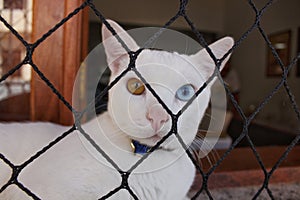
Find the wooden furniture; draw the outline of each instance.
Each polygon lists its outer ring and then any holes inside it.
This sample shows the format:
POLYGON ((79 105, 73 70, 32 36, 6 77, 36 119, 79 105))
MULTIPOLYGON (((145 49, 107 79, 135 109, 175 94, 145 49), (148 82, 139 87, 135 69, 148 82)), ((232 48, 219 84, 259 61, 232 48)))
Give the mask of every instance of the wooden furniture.
MULTIPOLYGON (((216 169, 209 178, 208 187, 212 189, 231 187, 257 186, 261 186, 264 181, 264 174, 253 153, 252 149, 247 147, 248 148, 238 148, 234 149, 216 169)), ((270 180, 270 184, 299 182, 300 172, 300 146, 295 146, 288 156, 275 171, 270 180)), ((268 171, 272 168, 286 150, 286 147, 282 146, 273 146, 271 147, 257 147, 257 150, 264 164, 268 171)), ((201 187, 202 177, 199 173, 197 173, 192 190, 196 190, 201 187)), ((209 157, 201 159, 203 171, 206 172, 213 166, 208 161, 209 157)), ((219 155, 218 157, 215 154, 214 157, 218 158, 224 154, 225 150, 219 150, 213 153, 219 155)), ((216 163, 215 159, 212 164, 216 163)))

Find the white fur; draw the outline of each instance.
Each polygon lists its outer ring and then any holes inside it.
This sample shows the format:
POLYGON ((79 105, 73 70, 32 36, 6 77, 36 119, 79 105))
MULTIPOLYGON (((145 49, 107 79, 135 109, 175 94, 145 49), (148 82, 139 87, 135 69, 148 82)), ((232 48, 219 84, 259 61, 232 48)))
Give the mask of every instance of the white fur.
MULTIPOLYGON (((83 137, 79 131, 75 131, 23 169, 18 179, 22 183, 41 199, 50 200, 63 200, 67 199, 78 200, 91 200, 98 199, 112 190, 120 186, 121 182, 121 176, 87 140, 83 137)), ((142 95, 131 95, 126 88, 127 80, 133 77, 138 77, 132 72, 128 72, 110 91, 110 97, 108 111, 83 125, 83 128, 123 171, 129 170, 132 165, 140 159, 141 155, 136 155, 131 151, 130 142, 133 138, 145 144, 152 146, 171 129, 171 118, 167 114, 167 119, 162 121, 162 125, 157 131, 153 131, 153 124, 156 119, 150 121, 147 115, 152 114, 158 118, 167 113, 148 90, 142 95), (150 137, 157 135, 156 140, 150 137)), ((176 138, 173 135, 162 144, 162 149, 157 149, 133 171, 129 178, 129 185, 133 191, 140 199, 163 200, 186 199, 186 195, 193 182, 195 172, 195 168, 176 138)), ((139 56, 136 62, 137 68, 173 113, 177 113, 186 102, 182 102, 175 98, 176 90, 184 84, 191 83, 198 89, 212 73, 214 69, 214 64, 204 49, 193 56, 182 55, 162 51, 144 50, 139 56)), ((0 124, 0 152, 8 158, 15 165, 21 164, 69 128, 49 123, 11 123, 7 124, 0 124)), ((210 92, 208 87, 190 106, 178 120, 178 132, 186 144, 190 144, 194 138, 200 121, 209 102, 210 92)), ((104 26, 102 30, 107 59, 112 72, 111 80, 115 79, 125 68, 128 64, 128 58, 126 52, 114 38, 108 38, 112 35, 104 26)), ((210 46, 219 59, 232 46, 233 42, 231 38, 225 38, 210 46)), ((30 199, 20 189, 12 185, 0 194, 0 199, 30 199)), ((132 51, 139 48, 131 37, 119 26, 113 20, 109 22, 132 51)), ((11 175, 10 168, 0 160, 0 188, 8 181, 11 175)), ((109 199, 131 199, 129 192, 123 189, 109 199)))

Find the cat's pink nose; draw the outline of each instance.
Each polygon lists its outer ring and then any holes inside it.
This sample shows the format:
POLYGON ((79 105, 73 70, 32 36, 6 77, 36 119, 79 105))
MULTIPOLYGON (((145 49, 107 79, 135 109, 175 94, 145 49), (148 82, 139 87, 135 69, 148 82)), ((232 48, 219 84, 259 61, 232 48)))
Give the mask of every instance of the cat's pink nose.
POLYGON ((149 120, 154 131, 157 132, 161 129, 164 124, 169 120, 169 116, 168 114, 163 107, 159 104, 155 104, 150 107, 146 116, 148 120, 149 120))

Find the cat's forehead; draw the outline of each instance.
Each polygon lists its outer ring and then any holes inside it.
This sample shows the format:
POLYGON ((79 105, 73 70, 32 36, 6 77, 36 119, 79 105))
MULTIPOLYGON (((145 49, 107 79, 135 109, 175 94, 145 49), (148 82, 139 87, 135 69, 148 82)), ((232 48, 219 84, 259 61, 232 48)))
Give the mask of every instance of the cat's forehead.
POLYGON ((144 50, 139 56, 136 62, 136 66, 139 71, 151 81, 166 82, 172 82, 177 81, 181 83, 184 82, 189 83, 193 83, 196 85, 202 84, 204 80, 203 77, 204 77, 196 64, 192 63, 188 56, 179 54, 175 52, 171 52, 154 50, 144 50))
POLYGON ((136 62, 136 63, 140 65, 152 63, 162 64, 171 66, 173 65, 177 70, 181 70, 190 65, 191 65, 190 61, 189 61, 187 56, 185 57, 181 55, 176 52, 171 52, 160 50, 150 50, 146 49, 140 54, 136 62))

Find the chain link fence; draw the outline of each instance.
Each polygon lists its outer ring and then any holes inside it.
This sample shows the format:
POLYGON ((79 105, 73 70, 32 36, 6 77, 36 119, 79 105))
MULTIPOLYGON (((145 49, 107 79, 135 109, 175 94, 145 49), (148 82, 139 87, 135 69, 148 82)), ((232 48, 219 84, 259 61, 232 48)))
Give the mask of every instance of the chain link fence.
MULTIPOLYGON (((133 52, 126 45, 118 36, 116 36, 118 40, 127 51, 130 59, 130 63, 127 69, 100 93, 97 97, 99 101, 128 71, 132 71, 136 73, 159 102, 167 111, 170 115, 172 120, 172 130, 160 141, 155 146, 127 171, 123 171, 97 144, 81 126, 81 119, 88 108, 82 111, 75 110, 72 106, 60 93, 34 62, 32 58, 35 49, 51 36, 55 31, 64 25, 67 21, 87 7, 93 11, 110 31, 114 35, 116 35, 115 31, 106 20, 105 16, 96 7, 91 0, 86 0, 82 5, 77 8, 66 17, 54 26, 39 39, 33 43, 28 42, 0 15, 0 20, 23 45, 26 49, 26 56, 23 61, 14 67, 0 78, 0 83, 4 81, 10 76, 20 69, 25 64, 29 64, 37 75, 45 82, 52 91, 74 115, 75 123, 67 132, 63 133, 57 138, 32 156, 20 165, 15 165, 0 152, 0 159, 10 167, 12 171, 11 178, 7 183, 0 187, 0 193, 7 189, 11 185, 15 185, 33 199, 37 200, 40 199, 37 195, 18 180, 18 177, 26 167, 54 146, 58 144, 74 131, 78 130, 91 144, 119 173, 122 179, 120 186, 111 191, 107 191, 107 194, 99 199, 107 199, 122 189, 127 190, 134 199, 139 199, 130 187, 128 181, 131 174, 142 162, 170 136, 174 134, 184 149, 187 149, 186 153, 194 164, 197 171, 202 177, 202 184, 191 199, 197 199, 200 194, 206 194, 209 199, 213 199, 212 195, 208 187, 208 182, 211 175, 233 150, 243 138, 247 139, 264 175, 264 180, 260 188, 253 197, 254 200, 259 197, 262 191, 266 190, 271 199, 274 199, 272 191, 269 187, 269 181, 272 176, 281 163, 285 160, 289 153, 298 142, 300 138, 300 134, 296 136, 286 150, 271 169, 267 170, 256 148, 248 134, 248 129, 250 124, 256 116, 280 89, 284 88, 287 94, 299 121, 300 119, 300 112, 294 96, 288 84, 287 77, 290 71, 299 59, 300 53, 285 67, 274 47, 260 24, 263 15, 274 1, 270 0, 262 9, 258 9, 252 0, 248 0, 248 4, 252 8, 256 15, 255 21, 241 37, 237 40, 232 48, 220 59, 216 58, 206 42, 202 34, 199 32, 186 12, 186 7, 188 4, 188 0, 180 0, 180 6, 177 12, 165 24, 161 29, 149 39, 149 43, 156 38, 162 33, 164 28, 167 28, 179 18, 183 18, 187 23, 197 38, 199 43, 205 48, 215 63, 215 66, 218 68, 226 57, 236 49, 248 36, 253 30, 258 30, 268 46, 271 50, 274 57, 281 67, 283 73, 279 82, 260 104, 250 116, 246 116, 226 84, 224 84, 227 94, 234 107, 243 121, 243 128, 238 138, 233 142, 231 146, 207 172, 204 172, 195 159, 185 143, 177 132, 176 125, 179 117, 188 107, 194 99, 192 99, 177 113, 172 113, 135 67, 135 61, 143 49, 133 52)), ((196 93, 195 99, 214 77, 218 77, 223 83, 222 78, 218 70, 213 74, 207 81, 196 93)))

